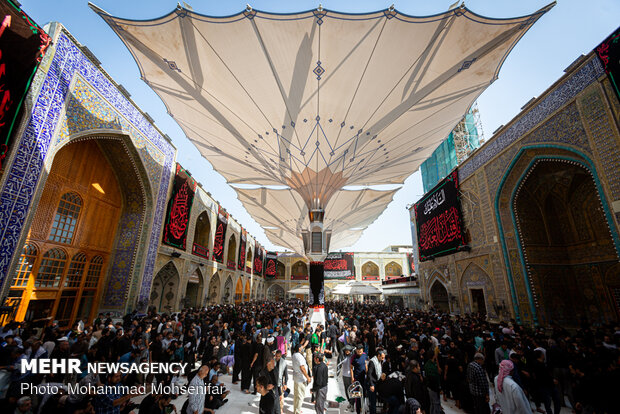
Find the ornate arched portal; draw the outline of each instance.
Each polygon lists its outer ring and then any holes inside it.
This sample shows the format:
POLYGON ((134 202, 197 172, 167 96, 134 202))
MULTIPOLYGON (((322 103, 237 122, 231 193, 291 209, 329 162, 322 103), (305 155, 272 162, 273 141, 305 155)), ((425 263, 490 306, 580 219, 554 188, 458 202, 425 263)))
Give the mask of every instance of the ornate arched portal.
POLYGON ((220 292, 220 277, 217 271, 211 278, 209 285, 207 302, 210 304, 214 304, 218 303, 220 292))
POLYGON ((150 303, 153 307, 154 305, 159 312, 171 312, 176 310, 179 290, 179 274, 177 269, 173 262, 170 261, 160 269, 153 280, 153 285, 151 290, 150 303))
POLYGON ((189 276, 187 283, 185 294, 185 298, 183 306, 188 307, 197 307, 201 306, 201 297, 203 290, 204 283, 202 274, 198 268, 189 276))
POLYGON ((442 312, 446 313, 450 313, 449 302, 449 298, 448 293, 446 288, 439 280, 435 280, 435 281, 431 287, 430 291, 431 305, 436 309, 442 312))
POLYGON ((225 283, 223 288, 222 293, 221 303, 228 304, 233 303, 234 297, 233 285, 233 281, 232 276, 229 275, 225 283))
POLYGON ((247 280, 245 284, 245 288, 243 296, 243 301, 246 302, 250 300, 251 288, 250 284, 250 280, 247 280))
POLYGON ((237 281, 235 289, 234 303, 236 304, 240 304, 243 300, 243 284, 241 278, 238 278, 237 281))
POLYGON ((31 225, 25 247, 12 281, 9 295, 18 309, 15 320, 28 320, 53 317, 63 326, 71 324, 75 319, 92 320, 99 307, 125 306, 134 262, 137 255, 136 247, 121 245, 121 240, 137 238, 143 223, 147 199, 143 179, 137 175, 133 157, 139 158, 127 137, 106 137, 92 136, 70 142, 59 149, 53 156, 50 169, 31 225))
POLYGON ((620 275, 604 280, 602 276, 619 261, 593 176, 583 164, 575 161, 551 158, 535 160, 515 193, 513 206, 520 244, 527 267, 532 292, 540 323, 547 324, 555 323, 565 326, 578 326, 585 322, 602 321, 610 322, 617 319, 616 310, 613 303, 606 294, 620 283, 620 275))
POLYGON ((270 301, 282 301, 285 299, 285 295, 284 288, 277 284, 273 284, 267 291, 267 299, 270 301))
POLYGON ((197 218, 196 221, 193 245, 192 246, 192 253, 199 256, 209 259, 209 247, 210 233, 211 227, 209 217, 207 211, 203 211, 197 218))

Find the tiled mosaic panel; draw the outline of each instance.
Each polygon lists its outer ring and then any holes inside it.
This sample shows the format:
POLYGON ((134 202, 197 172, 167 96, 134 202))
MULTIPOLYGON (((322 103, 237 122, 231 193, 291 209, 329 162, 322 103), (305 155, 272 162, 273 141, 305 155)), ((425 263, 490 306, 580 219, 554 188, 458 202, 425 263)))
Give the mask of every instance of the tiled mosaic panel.
POLYGON ((597 59, 593 59, 570 77, 528 111, 522 115, 500 135, 485 144, 480 151, 473 155, 459 170, 459 179, 464 180, 510 145, 519 139, 572 99, 605 72, 597 59))
MULTIPOLYGON (((148 297, 150 288, 170 174, 174 157, 174 149, 154 127, 82 53, 62 31, 56 41, 54 56, 35 102, 30 119, 17 149, 17 153, 0 196, 0 284, 6 278, 11 259, 17 247, 31 202, 33 198, 63 105, 68 92, 70 83, 75 74, 79 74, 88 83, 128 122, 154 145, 165 157, 164 169, 158 184, 153 224, 140 291, 140 297, 148 297)), ((123 286, 125 300, 127 293, 127 280, 123 286)))

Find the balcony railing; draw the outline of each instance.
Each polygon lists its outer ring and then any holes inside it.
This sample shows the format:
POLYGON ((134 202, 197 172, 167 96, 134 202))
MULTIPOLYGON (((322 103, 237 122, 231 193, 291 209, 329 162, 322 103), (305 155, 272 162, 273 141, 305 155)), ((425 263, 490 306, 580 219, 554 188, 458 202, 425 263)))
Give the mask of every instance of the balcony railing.
POLYGON ((192 247, 192 254, 205 258, 205 259, 209 259, 209 250, 206 248, 196 243, 194 243, 192 247))
POLYGON ((415 286, 418 286, 418 281, 416 276, 406 276, 402 277, 394 278, 382 281, 382 285, 387 285, 401 283, 412 283, 414 287, 415 286))

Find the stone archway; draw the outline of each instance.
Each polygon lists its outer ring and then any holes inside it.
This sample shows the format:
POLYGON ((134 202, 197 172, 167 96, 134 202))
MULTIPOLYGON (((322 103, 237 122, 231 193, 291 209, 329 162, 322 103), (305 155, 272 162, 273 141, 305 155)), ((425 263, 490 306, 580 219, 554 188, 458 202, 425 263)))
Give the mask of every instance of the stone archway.
POLYGON ((189 276, 186 286, 185 295, 183 306, 191 308, 201 306, 201 298, 203 290, 204 283, 202 274, 197 267, 194 272, 189 276))
POLYGON ((208 211, 204 211, 197 217, 196 221, 193 244, 192 245, 192 253, 201 257, 209 259, 209 254, 210 234, 211 228, 208 211))
POLYGON ((172 261, 168 261, 159 271, 154 278, 150 298, 150 304, 155 307, 160 312, 172 312, 176 310, 177 306, 179 287, 179 282, 180 282, 178 270, 172 261))
POLYGON ((207 303, 211 304, 215 304, 219 302, 220 288, 220 277, 217 271, 210 279, 208 292, 207 303))
POLYGON ((285 298, 285 293, 284 289, 281 285, 277 284, 272 284, 267 291, 267 299, 270 301, 283 301, 285 298))
POLYGON ((601 276, 609 269, 610 265, 618 262, 618 257, 595 182, 590 171, 581 163, 564 159, 543 158, 533 162, 525 177, 518 187, 514 197, 513 208, 522 253, 527 266, 530 284, 539 321, 544 324, 556 323, 565 326, 573 326, 600 321, 609 322, 617 320, 618 316, 613 302, 607 299, 606 295, 610 287, 620 282, 617 274, 604 284, 601 276))
POLYGON ((233 303, 234 299, 233 280, 231 275, 229 275, 224 284, 222 292, 221 303, 228 304, 233 303))
POLYGON ((362 266, 362 280, 374 281, 378 281, 380 278, 379 266, 375 263, 371 261, 366 261, 362 266))
POLYGON ((237 305, 241 303, 243 300, 243 288, 244 290, 242 279, 243 278, 239 277, 236 284, 235 289, 234 303, 237 305))
POLYGON ((469 263, 462 275, 460 285, 463 302, 466 313, 479 313, 484 316, 487 314, 492 317, 497 317, 494 308, 495 298, 493 292, 493 285, 491 279, 485 271, 475 263, 469 263))
POLYGON ((401 277, 403 275, 402 266, 397 263, 393 261, 390 261, 385 267, 385 278, 388 279, 392 279, 401 277))
POLYGON ((448 292, 446 288, 439 280, 435 280, 430 289, 430 293, 431 305, 436 309, 442 312, 446 313, 450 313, 449 303, 449 299, 448 292))
POLYGON ((244 292, 243 297, 243 301, 246 302, 250 300, 251 291, 250 280, 248 279, 245 284, 244 292))
POLYGON ((226 263, 227 268, 235 270, 237 266, 237 259, 236 261, 237 253, 237 244, 235 235, 234 234, 230 236, 228 241, 226 263))

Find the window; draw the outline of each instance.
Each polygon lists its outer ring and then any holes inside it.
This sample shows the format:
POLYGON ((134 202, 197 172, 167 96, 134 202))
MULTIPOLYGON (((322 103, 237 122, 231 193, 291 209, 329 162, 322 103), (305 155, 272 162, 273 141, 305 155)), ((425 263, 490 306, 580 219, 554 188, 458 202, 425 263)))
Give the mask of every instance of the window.
POLYGON ((12 284, 13 287, 26 287, 35 261, 38 253, 36 246, 28 244, 26 244, 18 262, 17 271, 12 284))
POLYGON ((52 249, 44 253, 35 282, 35 287, 58 287, 66 264, 66 255, 64 251, 60 249, 52 249))
POLYGON ((56 313, 56 318, 59 322, 59 326, 65 326, 69 325, 73 309, 76 299, 77 294, 77 290, 65 290, 67 291, 62 291, 58 306, 56 313))
POLYGON ((85 254, 80 252, 73 257, 66 277, 64 287, 71 287, 75 288, 80 286, 85 265, 87 259, 85 254))
POLYGON ((103 257, 99 256, 95 256, 91 261, 88 270, 84 286, 84 288, 97 288, 103 265, 103 257))
POLYGON ((51 230, 49 240, 57 242, 69 244, 72 242, 82 204, 80 196, 74 193, 66 193, 61 198, 51 230))

